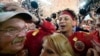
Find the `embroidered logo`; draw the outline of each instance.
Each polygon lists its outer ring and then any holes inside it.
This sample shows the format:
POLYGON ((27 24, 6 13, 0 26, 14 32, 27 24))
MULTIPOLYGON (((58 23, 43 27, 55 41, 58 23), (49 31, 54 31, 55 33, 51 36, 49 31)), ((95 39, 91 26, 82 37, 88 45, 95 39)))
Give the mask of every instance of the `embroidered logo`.
POLYGON ((75 41, 75 42, 74 46, 77 51, 83 51, 85 48, 85 44, 81 41, 75 41))

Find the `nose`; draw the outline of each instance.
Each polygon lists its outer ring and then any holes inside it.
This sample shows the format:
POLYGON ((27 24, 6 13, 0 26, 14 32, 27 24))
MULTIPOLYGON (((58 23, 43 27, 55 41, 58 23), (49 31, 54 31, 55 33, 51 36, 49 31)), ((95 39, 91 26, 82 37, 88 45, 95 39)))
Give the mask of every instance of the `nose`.
POLYGON ((65 22, 64 18, 63 18, 58 22, 62 23, 65 22))
POLYGON ((18 33, 18 37, 25 37, 26 35, 26 31, 21 31, 18 33))

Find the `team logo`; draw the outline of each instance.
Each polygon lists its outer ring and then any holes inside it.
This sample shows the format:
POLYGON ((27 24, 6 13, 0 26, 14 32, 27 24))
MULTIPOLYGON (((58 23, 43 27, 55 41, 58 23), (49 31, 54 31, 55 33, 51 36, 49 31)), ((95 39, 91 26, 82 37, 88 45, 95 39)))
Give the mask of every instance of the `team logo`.
POLYGON ((81 41, 75 41, 75 42, 74 46, 77 51, 83 51, 85 48, 85 44, 81 41))

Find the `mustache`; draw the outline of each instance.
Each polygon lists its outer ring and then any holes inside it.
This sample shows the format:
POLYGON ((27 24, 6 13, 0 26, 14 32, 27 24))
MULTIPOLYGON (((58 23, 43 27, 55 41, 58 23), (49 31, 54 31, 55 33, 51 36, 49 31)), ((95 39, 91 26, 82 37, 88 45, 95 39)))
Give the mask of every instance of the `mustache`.
POLYGON ((18 38, 20 37, 18 37, 14 39, 11 44, 20 43, 24 41, 26 39, 23 37, 18 38))

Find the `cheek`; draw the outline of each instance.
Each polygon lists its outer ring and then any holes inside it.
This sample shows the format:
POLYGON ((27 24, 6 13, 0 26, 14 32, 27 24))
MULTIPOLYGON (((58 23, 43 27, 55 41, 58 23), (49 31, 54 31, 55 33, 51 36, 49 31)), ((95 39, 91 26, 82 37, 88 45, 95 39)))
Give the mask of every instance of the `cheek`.
POLYGON ((12 36, 5 35, 1 34, 0 39, 0 49, 5 47, 9 45, 9 43, 10 45, 13 39, 12 36))
POLYGON ((72 22, 70 21, 69 20, 66 24, 66 25, 71 26, 72 26, 72 22))

